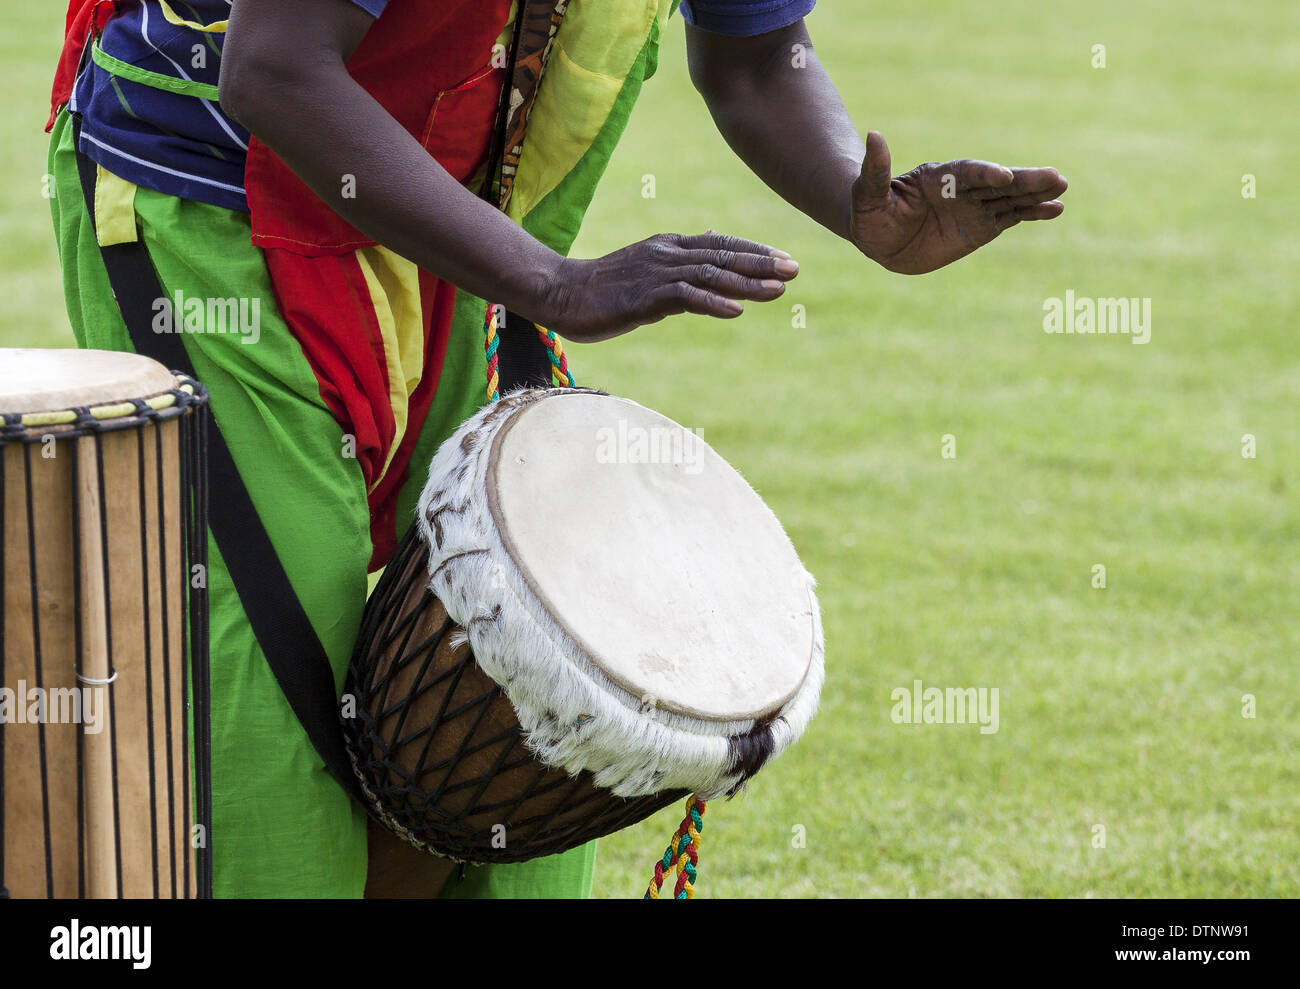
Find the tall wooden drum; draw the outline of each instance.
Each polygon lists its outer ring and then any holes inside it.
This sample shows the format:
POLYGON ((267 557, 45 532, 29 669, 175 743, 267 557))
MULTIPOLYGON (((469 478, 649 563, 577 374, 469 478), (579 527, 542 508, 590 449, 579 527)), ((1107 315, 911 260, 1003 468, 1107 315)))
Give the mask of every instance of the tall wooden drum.
POLYGON ((210 895, 206 566, 205 391, 198 383, 144 357, 108 351, 0 350, 0 897, 172 898, 210 895))

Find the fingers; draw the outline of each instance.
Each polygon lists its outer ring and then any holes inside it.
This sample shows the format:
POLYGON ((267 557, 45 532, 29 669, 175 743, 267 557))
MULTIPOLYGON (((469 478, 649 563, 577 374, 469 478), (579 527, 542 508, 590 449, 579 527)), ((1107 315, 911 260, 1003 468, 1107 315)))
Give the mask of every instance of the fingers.
POLYGON ((645 322, 653 322, 671 315, 690 313, 721 318, 734 318, 742 313, 744 307, 739 301, 727 298, 684 280, 678 280, 661 286, 652 292, 647 300, 645 322))
POLYGON ((866 152, 860 176, 854 187, 854 199, 859 209, 869 207, 872 203, 888 201, 892 179, 892 168, 890 152, 883 135, 876 131, 869 131, 866 141, 866 152))
POLYGON ((960 191, 968 191, 978 189, 996 189, 1003 191, 1013 183, 1015 177, 1012 169, 989 161, 967 159, 948 163, 941 170, 953 174, 957 182, 957 186, 960 191))
POLYGON ((705 233, 696 235, 664 234, 650 240, 657 240, 685 250, 720 250, 785 259, 790 259, 789 253, 749 240, 720 233, 710 230, 705 233))
POLYGON ((675 261, 678 266, 690 266, 709 265, 751 278, 790 280, 797 275, 800 266, 793 259, 720 249, 706 250, 683 250, 675 261))
POLYGON ((785 288, 784 281, 776 278, 760 278, 743 275, 715 264, 706 262, 701 264, 687 265, 672 270, 682 281, 730 299, 748 299, 756 301, 771 301, 781 296, 785 288))
POLYGON ((557 295, 562 299, 554 305, 561 315, 551 326, 575 341, 593 342, 614 337, 675 314, 690 313, 728 319, 744 312, 743 300, 770 301, 783 295, 785 283, 797 275, 799 267, 789 254, 760 243, 711 231, 695 235, 659 234, 595 260, 562 262, 557 295))
POLYGON ((986 208, 997 214, 1025 206, 1036 205, 1048 201, 1054 201, 1059 193, 1054 193, 1051 189, 1045 192, 1035 193, 1029 193, 1017 196, 1009 196, 983 200, 986 208))
POLYGON ((708 231, 700 236, 665 235, 651 239, 650 252, 662 284, 650 293, 649 303, 657 315, 688 312, 731 318, 744 311, 740 300, 771 301, 783 295, 784 283, 797 275, 800 266, 786 253, 752 241, 708 231))
MULTIPOLYGON (((687 312, 732 319, 744 311, 742 300, 771 301, 782 295, 785 287, 784 280, 776 277, 754 277, 720 265, 711 260, 671 267, 663 272, 666 282, 650 293, 647 302, 650 316, 656 319, 669 315, 687 312)), ((752 255, 733 255, 733 259, 747 257, 753 259, 742 264, 757 271, 760 259, 752 255)), ((771 258, 765 260, 782 265, 794 265, 788 260, 771 258)), ((690 254, 706 253, 716 257, 718 252, 686 252, 690 254)))
POLYGON ((1040 201, 1055 198, 1064 193, 1068 187, 1068 181, 1054 168, 1027 168, 1011 169, 1013 176, 1012 182, 996 187, 972 187, 970 193, 975 199, 988 200, 1009 197, 1034 196, 1040 201))
POLYGON ((1064 204, 1054 200, 1048 202, 1029 205, 1012 208, 1002 212, 995 212, 994 216, 999 232, 1017 224, 1022 221, 1049 220, 1060 216, 1064 210, 1064 204))

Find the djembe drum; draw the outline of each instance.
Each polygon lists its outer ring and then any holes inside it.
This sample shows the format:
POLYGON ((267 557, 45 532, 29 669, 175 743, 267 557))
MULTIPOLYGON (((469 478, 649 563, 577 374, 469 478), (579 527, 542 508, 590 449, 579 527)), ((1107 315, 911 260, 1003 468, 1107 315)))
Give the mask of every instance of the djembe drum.
POLYGON ((743 478, 694 433, 633 402, 586 389, 522 390, 485 407, 443 445, 432 463, 414 527, 391 560, 368 605, 345 693, 357 716, 344 720, 351 754, 376 819, 418 849, 465 862, 512 862, 557 853, 630 825, 689 793, 695 795, 679 836, 685 842, 704 800, 737 791, 762 765, 797 739, 815 712, 824 676, 822 629, 812 581, 777 519, 743 478))
POLYGON ((186 897, 210 895, 206 598, 205 428, 207 396, 202 386, 144 357, 120 352, 0 350, 0 891, 12 897, 186 897))

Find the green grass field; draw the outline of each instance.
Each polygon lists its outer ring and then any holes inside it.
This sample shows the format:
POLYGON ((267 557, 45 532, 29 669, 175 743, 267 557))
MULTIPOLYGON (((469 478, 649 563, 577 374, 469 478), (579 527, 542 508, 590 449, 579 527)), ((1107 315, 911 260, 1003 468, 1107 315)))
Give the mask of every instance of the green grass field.
MULTIPOLYGON (((710 806, 701 857, 700 896, 851 896, 1244 897, 1300 894, 1300 511, 1300 363, 1297 359, 1300 187, 1293 98, 1300 89, 1300 7, 1279 0, 1193 9, 1172 1, 1043 6, 1012 0, 991 16, 966 3, 922 2, 899 8, 825 0, 809 27, 860 128, 884 132, 898 172, 925 160, 982 156, 1013 165, 1055 164, 1072 182, 1061 221, 1017 227, 981 253, 937 274, 911 279, 878 270, 768 193, 723 146, 686 76, 681 21, 674 20, 654 78, 599 193, 575 252, 593 256, 661 231, 721 230, 781 246, 803 265, 786 298, 726 324, 684 317, 599 346, 571 347, 578 380, 634 398, 702 432, 768 499, 818 582, 829 650, 822 712, 799 745, 758 777, 745 795, 710 806), (895 725, 891 691, 920 679, 935 686, 999 688, 1000 731, 983 736, 974 725, 895 725), (1151 298, 1152 339, 1044 334, 1043 301, 1065 295, 1151 298), (1092 68, 1092 45, 1106 45, 1106 68, 1092 68), (642 198, 644 175, 655 175, 656 199, 642 198), (1257 199, 1241 195, 1246 174, 1256 176, 1257 199), (793 305, 806 307, 806 327, 792 328, 793 305), (944 434, 955 437, 956 458, 940 455, 944 434), (1094 565, 1106 567, 1106 588, 1092 587, 1094 565), (1255 437, 1256 457, 1242 457, 1244 434, 1255 437)), ((53 5, 18 5, 0 35, 6 107, 0 142, 0 345, 69 344, 43 188, 45 103, 63 18, 53 5)), ((681 812, 675 807, 601 844, 597 894, 638 895, 681 812)))

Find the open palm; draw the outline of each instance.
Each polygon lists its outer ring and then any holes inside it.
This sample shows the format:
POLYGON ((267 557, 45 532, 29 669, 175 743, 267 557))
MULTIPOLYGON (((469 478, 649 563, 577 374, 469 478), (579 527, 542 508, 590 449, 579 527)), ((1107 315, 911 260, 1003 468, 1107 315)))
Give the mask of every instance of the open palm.
POLYGON ((923 164, 903 175, 893 178, 889 151, 883 136, 873 130, 868 136, 861 175, 853 187, 852 239, 864 254, 891 271, 917 275, 940 268, 982 247, 1008 228, 1024 220, 1046 220, 1060 216, 1064 207, 1056 198, 1065 191, 1068 182, 1053 168, 1008 168, 991 162, 967 159, 923 164))

